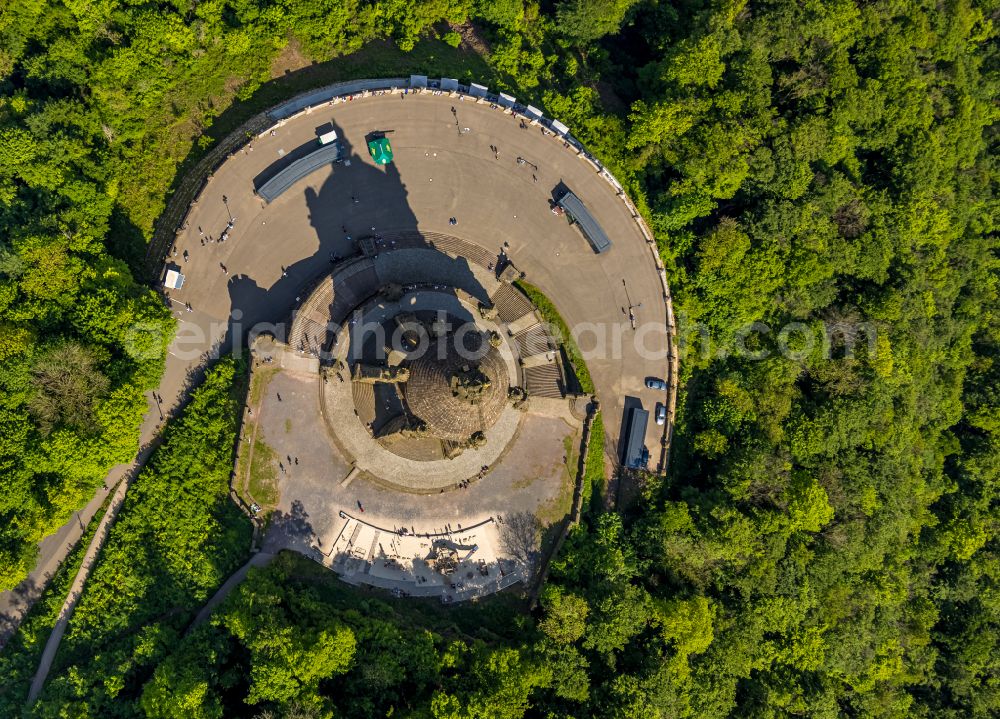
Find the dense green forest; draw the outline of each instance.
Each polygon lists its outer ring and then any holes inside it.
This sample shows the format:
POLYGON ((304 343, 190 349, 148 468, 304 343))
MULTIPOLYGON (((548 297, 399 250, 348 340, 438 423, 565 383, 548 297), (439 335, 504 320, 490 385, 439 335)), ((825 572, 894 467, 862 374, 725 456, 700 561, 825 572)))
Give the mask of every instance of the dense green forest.
MULTIPOLYGON (((111 701, 144 668, 162 658, 215 590, 250 554, 250 524, 229 497, 229 481, 238 418, 242 409, 245 367, 229 357, 217 364, 193 394, 182 416, 168 425, 162 442, 135 481, 111 530, 63 640, 45 696, 36 708, 41 716, 109 716, 109 708, 92 714, 88 707, 111 701)), ((46 636, 32 628, 32 642, 24 642, 21 653, 32 655, 33 663, 24 664, 16 653, 0 653, 0 676, 4 677, 0 694, 0 716, 15 716, 37 666, 37 649, 46 636)))
MULTIPOLYGON (((275 58, 292 44, 316 61, 366 51, 385 38, 416 54, 435 34, 452 46, 462 39, 453 29, 470 18, 496 87, 508 88, 561 120, 616 172, 654 229, 668 270, 685 341, 681 403, 670 474, 645 483, 638 502, 613 514, 592 509, 556 559, 538 611, 527 615, 508 596, 451 612, 347 591, 307 562, 284 556, 232 594, 211 620, 185 635, 192 614, 243 555, 245 531, 223 504, 235 409, 228 403, 237 368, 224 363, 137 486, 87 589, 42 699, 26 716, 477 717, 993 717, 1000 711, 1000 386, 995 177, 998 9, 995 2, 657 2, 653 0, 294 2, 227 0, 175 4, 13 0, 0 9, 0 468, 0 588, 12 585, 31 565, 34 542, 83 502, 111 464, 131 457, 144 404, 140 391, 155 385, 171 318, 130 273, 181 163, 211 143, 211 124, 232 102, 253 104, 275 58), (167 527, 158 514, 167 495, 184 509, 167 527), (170 445, 204 447, 203 468, 170 445), (841 327, 830 350, 805 339, 841 327), (177 555, 162 549, 168 529, 185 548, 177 555)), ((415 70, 482 66, 482 57, 441 46, 415 70)), ((0 697, 12 717, 24 686, 0 675, 0 697)))

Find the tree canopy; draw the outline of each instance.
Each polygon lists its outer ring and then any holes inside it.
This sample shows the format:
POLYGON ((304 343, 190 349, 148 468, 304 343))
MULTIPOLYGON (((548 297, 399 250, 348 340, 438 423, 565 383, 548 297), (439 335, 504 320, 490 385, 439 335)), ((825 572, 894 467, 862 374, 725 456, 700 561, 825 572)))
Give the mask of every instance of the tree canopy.
MULTIPOLYGON (((0 11, 0 473, 0 586, 8 587, 28 570, 34 542, 78 507, 110 465, 132 456, 144 390, 156 382, 171 322, 155 296, 131 277, 127 260, 139 254, 180 161, 225 104, 254 94, 289 37, 320 61, 386 36, 408 50, 439 21, 459 25, 470 16, 498 86, 558 117, 613 170, 653 229, 669 275, 683 342, 681 393, 669 475, 641 477, 634 503, 606 513, 595 505, 558 553, 535 614, 516 612, 505 595, 477 607, 440 609, 354 594, 305 560, 284 556, 233 593, 209 622, 182 636, 189 615, 237 561, 230 541, 211 541, 209 526, 240 534, 222 510, 228 410, 201 404, 175 433, 136 490, 84 597, 35 716, 558 717, 993 717, 1000 711, 1000 569, 997 527, 1000 451, 995 170, 996 8, 977 2, 619 2, 567 0, 551 5, 517 2, 259 3, 220 0, 189 7, 110 2, 91 6, 15 0, 0 11), (156 503, 175 492, 167 477, 191 489, 174 556, 162 548, 156 503), (172 440, 206 449, 203 460, 169 451, 172 440)), ((224 367, 203 391, 218 398, 235 375, 224 367)))

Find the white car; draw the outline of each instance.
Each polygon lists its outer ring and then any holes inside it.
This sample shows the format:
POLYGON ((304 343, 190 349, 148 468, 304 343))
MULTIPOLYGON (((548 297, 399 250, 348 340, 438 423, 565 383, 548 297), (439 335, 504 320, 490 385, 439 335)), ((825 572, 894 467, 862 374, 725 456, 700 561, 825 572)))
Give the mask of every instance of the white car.
POLYGON ((657 425, 664 425, 665 423, 667 414, 665 405, 658 402, 655 409, 655 420, 657 425))

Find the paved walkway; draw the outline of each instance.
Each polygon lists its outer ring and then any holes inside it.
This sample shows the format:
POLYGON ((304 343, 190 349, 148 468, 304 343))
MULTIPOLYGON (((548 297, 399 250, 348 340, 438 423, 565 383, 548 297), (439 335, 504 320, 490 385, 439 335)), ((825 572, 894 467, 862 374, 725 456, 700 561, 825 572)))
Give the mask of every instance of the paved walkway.
POLYGON ((523 413, 509 405, 504 409, 496 423, 485 431, 486 444, 478 448, 469 448, 453 459, 422 461, 407 458, 394 453, 373 440, 369 432, 354 415, 354 402, 350 382, 330 382, 325 385, 325 412, 339 443, 354 465, 384 482, 405 492, 430 493, 453 489, 460 480, 475 478, 482 467, 494 464, 503 454, 519 428, 523 413))
POLYGON ((212 613, 222 602, 234 588, 244 581, 251 568, 267 566, 274 559, 275 555, 267 552, 257 552, 246 563, 232 574, 202 608, 189 627, 188 632, 207 620, 212 613))

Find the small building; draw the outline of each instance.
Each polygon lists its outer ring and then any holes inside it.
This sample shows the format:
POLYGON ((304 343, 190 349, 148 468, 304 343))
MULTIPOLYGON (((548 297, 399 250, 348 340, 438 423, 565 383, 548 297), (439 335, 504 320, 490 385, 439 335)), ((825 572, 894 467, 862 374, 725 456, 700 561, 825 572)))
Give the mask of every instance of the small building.
POLYGON ((624 447, 623 463, 627 469, 643 469, 648 462, 649 453, 645 445, 645 438, 649 415, 648 411, 635 406, 629 412, 628 423, 627 440, 624 447))
POLYGON ((594 252, 600 254, 608 250, 611 246, 611 242, 601 226, 577 196, 571 192, 567 192, 557 201, 557 206, 562 207, 580 229, 593 248, 594 252))
POLYGON ((181 289, 185 280, 185 276, 176 269, 167 268, 163 283, 165 288, 170 289, 181 289))
POLYGON ((296 183, 310 174, 324 167, 341 161, 341 150, 339 142, 332 142, 328 144, 322 144, 309 154, 290 163, 257 188, 255 193, 268 203, 272 202, 296 183))

